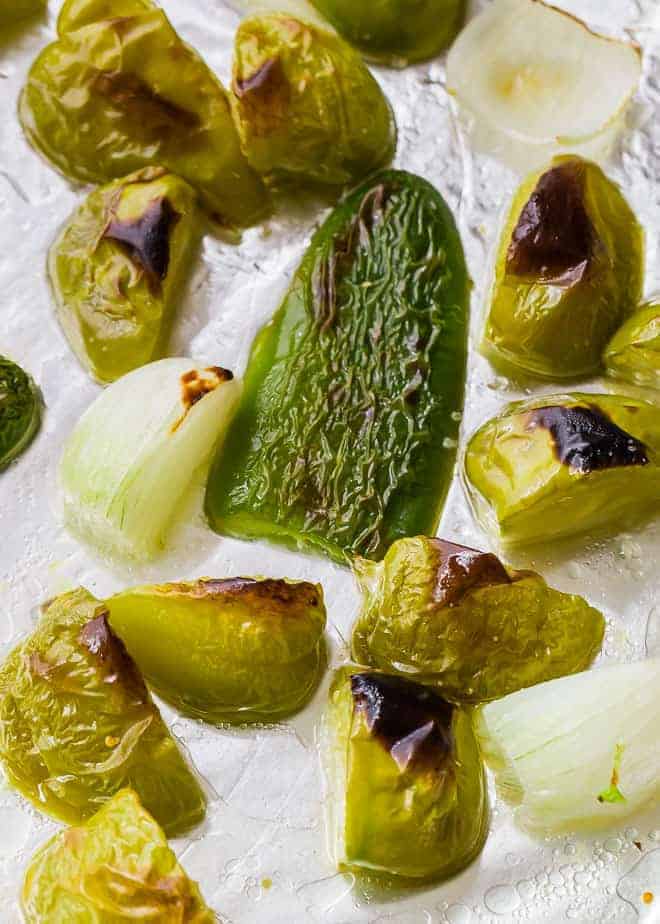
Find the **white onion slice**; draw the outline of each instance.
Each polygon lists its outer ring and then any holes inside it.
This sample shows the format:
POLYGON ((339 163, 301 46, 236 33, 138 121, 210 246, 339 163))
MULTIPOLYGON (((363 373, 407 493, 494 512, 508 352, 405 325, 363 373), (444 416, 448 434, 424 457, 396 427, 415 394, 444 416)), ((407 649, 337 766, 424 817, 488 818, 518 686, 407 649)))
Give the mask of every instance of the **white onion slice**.
POLYGON ((199 469, 208 463, 214 448, 227 428, 240 396, 240 384, 235 380, 225 381, 215 370, 196 367, 193 361, 182 358, 171 358, 149 364, 133 371, 106 388, 80 419, 65 447, 60 468, 66 525, 83 539, 109 555, 142 559, 150 558, 163 548, 166 534, 178 505, 199 469), (196 380, 202 396, 196 400, 196 380))
POLYGON ((636 90, 641 72, 641 57, 637 46, 595 34, 583 22, 538 0, 497 0, 469 23, 452 46, 447 63, 447 88, 473 117, 474 142, 522 171, 542 165, 558 152, 569 151, 594 158, 604 155, 619 129, 625 107, 636 90))
POLYGON ((505 801, 516 805, 516 819, 521 826, 539 833, 558 833, 581 829, 595 829, 615 825, 660 792, 660 659, 651 659, 637 663, 618 665, 550 681, 516 693, 484 706, 478 713, 477 732, 485 758, 495 772, 498 792, 505 801))

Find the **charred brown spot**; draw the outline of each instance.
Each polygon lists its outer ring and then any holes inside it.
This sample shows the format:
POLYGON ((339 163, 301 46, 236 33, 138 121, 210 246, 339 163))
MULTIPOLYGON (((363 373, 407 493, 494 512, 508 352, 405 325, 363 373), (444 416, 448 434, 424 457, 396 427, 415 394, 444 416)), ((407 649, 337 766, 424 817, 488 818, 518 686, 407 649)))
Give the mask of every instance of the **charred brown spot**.
POLYGON ((529 428, 542 427, 550 433, 554 444, 555 453, 560 462, 570 467, 572 471, 585 474, 595 471, 619 467, 647 465, 649 461, 644 444, 619 427, 596 406, 592 405, 571 407, 557 406, 540 407, 529 413, 529 428))
POLYGON ((34 676, 36 676, 46 680, 48 679, 55 666, 50 664, 49 662, 42 658, 38 652, 34 652, 29 655, 28 662, 30 673, 34 676))
POLYGON ((106 98, 124 113, 138 122, 140 130, 158 135, 163 132, 169 133, 195 130, 200 127, 200 119, 198 115, 161 96, 148 84, 135 75, 118 71, 99 71, 92 82, 92 91, 106 98))
POLYGON ((278 58, 274 58, 266 61, 254 72, 250 75, 244 78, 237 78, 234 82, 234 90, 239 99, 244 97, 249 92, 262 89, 271 81, 279 68, 281 71, 281 65, 278 58))
POLYGON ((167 199, 157 199, 152 201, 140 217, 132 221, 123 221, 115 217, 111 219, 103 234, 103 238, 117 242, 124 247, 132 261, 143 270, 153 287, 158 288, 167 275, 170 257, 170 238, 172 230, 180 217, 167 199))
POLYGON ((322 605, 321 593, 316 585, 306 582, 291 583, 283 580, 271 579, 256 580, 249 578, 237 577, 228 579, 202 579, 190 585, 182 585, 183 591, 199 597, 217 596, 222 597, 231 597, 239 599, 249 598, 265 604, 276 603, 295 615, 303 608, 315 608, 322 605))
POLYGON ((597 245, 598 240, 584 201, 585 167, 577 161, 571 161, 548 170, 540 178, 534 191, 525 205, 514 230, 507 254, 507 271, 517 276, 530 277, 546 282, 569 285, 580 281, 588 269, 597 245))
POLYGON ((183 414, 173 425, 171 429, 172 434, 177 431, 194 405, 200 401, 208 394, 212 392, 222 384, 231 381, 234 377, 232 372, 216 366, 203 369, 204 375, 193 369, 181 376, 181 399, 184 409, 183 414))
POLYGON ((250 133, 256 137, 265 138, 276 130, 277 126, 287 118, 291 99, 291 88, 280 59, 276 57, 265 61, 253 72, 243 77, 235 77, 233 84, 234 94, 240 102, 244 117, 250 128, 250 133))
POLYGON ((355 707, 364 717, 369 730, 392 756, 402 771, 411 768, 420 768, 438 772, 448 769, 447 764, 453 752, 454 744, 452 725, 454 707, 429 688, 402 678, 374 672, 355 673, 351 677, 351 690, 355 707))
POLYGON ((479 551, 440 539, 432 539, 431 543, 438 555, 436 578, 433 594, 433 601, 442 606, 453 606, 471 589, 483 586, 512 583, 507 571, 496 555, 479 551))
POLYGON ((79 643, 97 660, 99 667, 104 673, 104 682, 109 684, 118 683, 133 691, 136 701, 147 702, 148 694, 142 677, 120 638, 113 633, 108 621, 108 611, 106 609, 85 625, 80 632, 79 643))

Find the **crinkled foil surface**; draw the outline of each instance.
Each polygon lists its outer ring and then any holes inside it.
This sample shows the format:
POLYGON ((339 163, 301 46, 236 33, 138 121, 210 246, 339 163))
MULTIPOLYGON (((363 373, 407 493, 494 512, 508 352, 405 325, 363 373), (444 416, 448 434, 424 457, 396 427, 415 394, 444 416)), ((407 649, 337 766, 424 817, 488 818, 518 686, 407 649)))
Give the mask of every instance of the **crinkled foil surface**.
MULTIPOLYGON (((321 770, 315 736, 329 681, 329 674, 311 705, 290 723, 274 728, 218 730, 187 720, 166 707, 163 713, 213 791, 207 822, 192 838, 174 842, 180 858, 222 920, 243 924, 284 924, 392 922, 398 924, 468 924, 523 921, 660 922, 660 809, 653 807, 607 835, 532 840, 515 829, 509 809, 495 800, 491 833, 481 858, 450 883, 386 901, 335 872, 326 854, 321 770), (644 890, 657 894, 650 906, 641 900, 644 890)), ((0 351, 24 365, 41 385, 47 405, 42 433, 26 456, 0 476, 0 651, 3 655, 33 626, 39 603, 79 583, 100 597, 137 582, 260 574, 321 581, 327 597, 333 664, 347 657, 346 641, 359 601, 350 573, 328 562, 262 545, 221 539, 206 529, 201 512, 201 483, 192 492, 187 519, 175 532, 167 554, 149 567, 131 568, 100 560, 65 533, 57 507, 56 464, 68 433, 99 390, 78 366, 55 321, 45 270, 46 251, 60 226, 85 193, 56 174, 25 142, 15 115, 17 97, 32 59, 53 36, 59 2, 51 2, 48 17, 0 37, 0 351)), ((498 225, 518 178, 490 157, 476 154, 444 88, 444 61, 398 71, 376 70, 395 109, 400 133, 397 165, 425 176, 441 190, 457 217, 473 280, 472 345, 477 341, 498 225)), ((308 202, 247 233, 239 247, 207 237, 175 330, 170 352, 243 372, 253 335, 271 315, 323 209, 308 202)), ((584 594, 607 615, 608 629, 601 661, 629 661, 660 653, 660 524, 607 541, 539 551, 513 564, 534 567, 561 590, 584 594)), ((647 232, 647 295, 660 284, 660 3, 656 0, 561 0, 561 6, 605 32, 632 35, 644 49, 644 76, 620 144, 606 167, 628 196, 647 232)), ((17 898, 24 869, 31 855, 57 828, 4 785, 0 785, 0 921, 20 922, 17 898)), ((176 28, 227 82, 237 14, 217 0, 162 0, 176 28)), ((519 394, 471 349, 464 435, 519 394)), ((457 480, 452 488, 440 531, 445 537, 479 547, 491 547, 472 519, 457 480)))

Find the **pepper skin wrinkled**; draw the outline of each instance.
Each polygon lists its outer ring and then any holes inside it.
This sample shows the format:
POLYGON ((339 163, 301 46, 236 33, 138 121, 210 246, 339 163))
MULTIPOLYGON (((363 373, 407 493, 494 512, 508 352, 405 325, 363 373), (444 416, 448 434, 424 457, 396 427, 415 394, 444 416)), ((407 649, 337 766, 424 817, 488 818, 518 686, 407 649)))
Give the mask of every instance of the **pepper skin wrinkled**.
POLYGON ((14 650, 0 670, 0 755, 10 782, 40 810, 65 823, 76 824, 90 817, 119 790, 128 786, 136 791, 145 807, 170 835, 180 834, 203 820, 206 800, 197 780, 164 723, 133 661, 109 626, 107 608, 81 589, 62 595, 47 605, 34 633, 14 650))
POLYGON ((194 582, 140 587, 118 594, 109 600, 110 622, 156 692, 186 714, 214 723, 273 722, 300 709, 313 693, 325 664, 324 632, 326 616, 321 587, 304 582, 235 578, 223 580, 202 579, 194 582))
POLYGON ((213 218, 222 224, 244 226, 260 219, 268 208, 264 185, 244 159, 232 118, 228 94, 197 53, 181 40, 162 11, 143 0, 121 0, 117 5, 97 0, 68 0, 60 13, 58 40, 45 48, 33 64, 19 103, 19 115, 29 141, 65 175, 84 182, 104 183, 148 166, 164 166, 190 183, 200 193, 201 201, 213 218))
POLYGON ((501 239, 482 351, 504 372, 553 379, 564 379, 593 374, 602 367, 602 352, 611 336, 636 307, 642 291, 644 234, 618 187, 595 164, 573 156, 556 157, 549 168, 528 178, 515 196, 501 239))
POLYGON ((216 532, 248 538, 262 538, 324 552, 341 562, 356 553, 369 558, 380 558, 393 541, 404 536, 435 531, 453 469, 465 377, 468 281, 460 239, 445 201, 429 183, 408 173, 388 171, 371 178, 338 206, 315 235, 280 309, 255 340, 245 378, 243 401, 209 478, 206 501, 208 519, 216 532))
POLYGON ((111 924, 135 921, 152 921, 161 924, 214 924, 218 919, 205 904, 197 885, 189 879, 169 847, 162 829, 142 806, 136 793, 128 788, 115 794, 87 823, 60 832, 35 853, 28 868, 23 885, 21 904, 26 924, 111 924))
POLYGON ((660 429, 657 406, 635 398, 610 394, 575 393, 560 395, 546 395, 509 405, 496 417, 484 424, 469 440, 464 461, 465 484, 476 514, 484 526, 507 544, 538 543, 595 530, 622 529, 651 516, 660 504, 660 429))
POLYGON ((20 455, 31 443, 40 427, 42 412, 42 402, 40 392, 31 377, 20 367, 7 358, 0 356, 0 472, 20 455))
POLYGON ((369 58, 375 61, 399 67, 436 56, 452 42, 462 25, 466 4, 465 0, 378 0, 367 3, 354 0, 312 0, 314 7, 321 12, 346 40, 357 47, 369 58))
POLYGON ((644 387, 648 387, 660 390, 660 302, 648 302, 637 311, 619 329, 606 348, 604 355, 604 361, 607 373, 611 377, 644 387))
POLYGON ((447 878, 467 866, 480 853, 488 831, 489 815, 486 781, 469 711, 448 703, 431 689, 407 679, 349 666, 338 671, 333 682, 322 737, 329 788, 327 823, 335 861, 340 870, 408 884, 447 878))
POLYGON ((177 301, 191 265, 192 254, 200 229, 194 190, 184 181, 162 168, 147 168, 94 191, 66 225, 51 249, 48 263, 58 319, 76 355, 93 377, 102 383, 110 383, 128 372, 161 356, 165 347, 177 301))
POLYGON ((392 111, 379 86, 356 52, 335 34, 285 15, 269 15, 243 20, 236 37, 233 82, 233 110, 244 153, 253 169, 273 180, 294 178, 332 185, 352 183, 390 162, 394 153, 396 134, 392 111))
POLYGON ((579 596, 562 593, 548 586, 541 576, 530 571, 518 571, 505 567, 494 554, 481 552, 440 539, 420 537, 395 542, 381 563, 359 560, 353 565, 364 594, 362 611, 353 630, 352 647, 354 661, 436 686, 442 695, 454 701, 476 703, 494 699, 536 683, 586 669, 600 649, 605 627, 603 616, 579 596))

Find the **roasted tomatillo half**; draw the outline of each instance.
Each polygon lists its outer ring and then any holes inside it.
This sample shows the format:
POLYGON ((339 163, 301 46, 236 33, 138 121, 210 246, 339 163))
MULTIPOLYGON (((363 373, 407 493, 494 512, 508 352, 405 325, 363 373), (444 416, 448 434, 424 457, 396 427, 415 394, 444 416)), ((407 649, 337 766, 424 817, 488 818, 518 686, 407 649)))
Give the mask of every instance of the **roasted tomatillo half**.
POLYGON ((326 615, 321 586, 302 582, 296 583, 283 580, 234 578, 225 580, 202 579, 194 582, 139 587, 116 595, 108 601, 111 624, 157 693, 184 713, 211 722, 275 721, 302 707, 314 692, 325 664, 324 632, 326 615))
POLYGON ((494 699, 536 683, 585 669, 600 650, 605 626, 603 615, 578 596, 562 593, 548 586, 538 573, 507 569, 494 554, 482 552, 440 539, 419 537, 394 542, 381 564, 358 559, 353 567, 364 593, 362 611, 353 630, 352 645, 354 661, 407 676, 438 687, 443 695, 453 700, 473 703, 494 699))
POLYGON ((116 794, 91 818, 83 824, 60 832, 35 853, 26 873, 21 898, 21 906, 27 924, 116 924, 134 921, 152 921, 161 924, 213 924, 218 920, 206 905, 195 882, 190 880, 169 847, 161 827, 142 806, 136 792, 124 788, 116 794))
POLYGON ((190 185, 162 167, 145 169, 94 191, 68 222, 51 248, 48 263, 58 319, 76 355, 94 378, 103 383, 108 383, 163 354, 177 302, 191 266, 191 258, 201 228, 196 206, 196 194, 190 185))
POLYGON ((17 458, 29 445, 38 431, 41 423, 42 403, 40 392, 31 377, 20 367, 7 358, 0 356, 0 471, 17 458))
POLYGON ((41 811, 72 825, 89 818, 120 789, 133 787, 143 804, 170 835, 180 834, 200 822, 205 814, 205 798, 197 780, 164 723, 136 667, 119 638, 110 630, 107 608, 82 588, 60 596, 47 605, 33 634, 12 652, 0 670, 0 754, 10 782, 41 811))
POLYGON ((555 158, 548 169, 530 176, 516 194, 501 238, 483 345, 484 353, 504 371, 554 379, 591 375, 601 367, 603 349, 620 324, 635 310, 641 294, 643 274, 643 232, 618 187, 595 164, 573 156, 555 158))
POLYGON ((538 543, 603 527, 621 529, 650 515, 660 504, 660 425, 657 406, 635 398, 610 394, 575 393, 560 395, 547 395, 509 405, 501 414, 484 424, 469 440, 464 461, 464 474, 469 495, 479 520, 505 543, 538 543))
POLYGON ((337 673, 331 688, 329 705, 324 722, 324 750, 329 779, 328 820, 330 839, 339 869, 383 878, 416 882, 446 878, 460 871, 480 853, 487 834, 489 815, 485 775, 472 725, 470 712, 447 702, 434 690, 404 678, 348 666, 337 673))
POLYGON ((379 559, 396 538, 435 531, 452 474, 463 401, 467 335, 468 281, 461 241, 450 211, 439 193, 422 178, 400 171, 384 171, 372 177, 340 203, 317 232, 277 313, 255 339, 245 377, 242 403, 212 469, 206 494, 206 511, 213 530, 245 538, 262 538, 323 552, 342 562, 354 554, 379 559))
POLYGON ((396 132, 392 111, 378 84, 355 51, 335 34, 286 15, 275 14, 250 18, 242 22, 236 36, 233 81, 233 110, 243 150, 252 168, 274 180, 289 178, 333 185, 352 183, 390 162, 395 150, 396 132))
POLYGON ((607 346, 604 355, 604 363, 609 376, 641 386, 660 389, 660 302, 649 302, 636 311, 619 329, 607 346))
POLYGON ((233 125, 228 94, 197 53, 181 40, 162 11, 144 0, 121 0, 117 4, 93 0, 69 0, 62 8, 58 25, 59 39, 44 49, 32 66, 19 105, 20 118, 29 141, 64 174, 82 182, 102 183, 127 175, 146 166, 163 166, 192 184, 199 192, 203 205, 215 220, 227 225, 248 225, 263 216, 267 205, 264 187, 241 153, 238 136, 233 125))
POLYGON ((462 24, 466 5, 465 0, 379 0, 367 3, 350 0, 312 0, 313 5, 326 17, 345 39, 358 48, 370 59, 397 67, 436 56, 453 41, 462 24))

